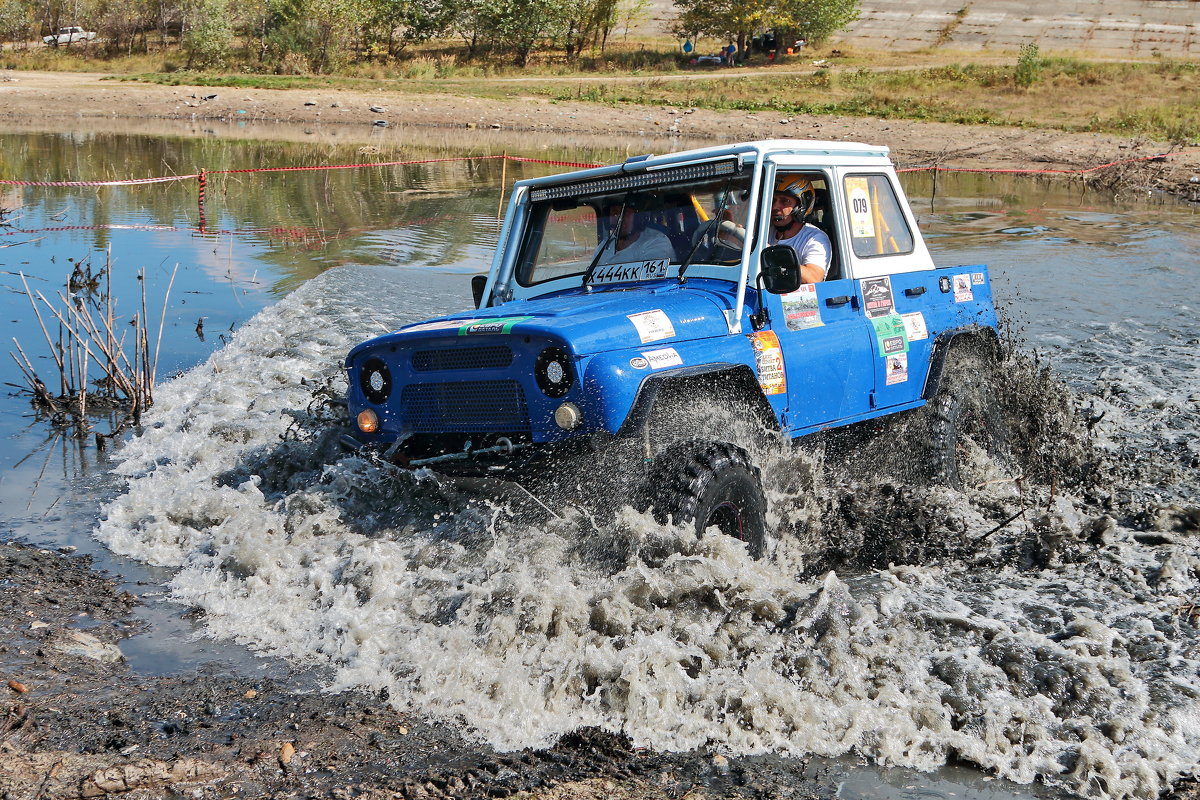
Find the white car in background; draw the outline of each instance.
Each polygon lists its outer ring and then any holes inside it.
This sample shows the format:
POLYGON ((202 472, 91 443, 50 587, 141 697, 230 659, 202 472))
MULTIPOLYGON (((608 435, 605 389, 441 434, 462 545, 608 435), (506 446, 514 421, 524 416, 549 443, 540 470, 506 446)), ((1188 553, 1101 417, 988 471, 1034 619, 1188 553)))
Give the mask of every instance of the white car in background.
POLYGON ((75 42, 86 42, 96 39, 96 33, 91 31, 87 31, 78 26, 59 27, 57 33, 43 37, 43 42, 48 46, 56 47, 62 45, 68 45, 75 42))

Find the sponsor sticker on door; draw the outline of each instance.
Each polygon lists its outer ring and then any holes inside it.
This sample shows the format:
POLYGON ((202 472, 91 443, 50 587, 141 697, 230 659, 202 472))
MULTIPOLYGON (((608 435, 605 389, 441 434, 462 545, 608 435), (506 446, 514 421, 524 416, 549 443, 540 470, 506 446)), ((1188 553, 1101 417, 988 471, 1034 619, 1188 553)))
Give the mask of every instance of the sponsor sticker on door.
POLYGON ((907 338, 910 342, 928 338, 928 333, 922 312, 913 312, 900 315, 903 322, 907 338))
POLYGON ((896 353, 909 351, 909 344, 906 335, 904 322, 899 315, 895 314, 872 320, 878 345, 879 355, 883 357, 896 353))
POLYGON ((794 331, 818 327, 824 324, 820 314, 815 284, 803 284, 795 291, 782 296, 782 300, 787 328, 794 331))
POLYGON ((870 318, 884 317, 893 313, 894 309, 894 303, 890 277, 885 276, 860 280, 860 289, 862 293, 866 315, 870 318))
POLYGON ((766 395, 786 393, 786 381, 782 351, 777 335, 774 331, 760 331, 750 335, 752 347, 754 351, 756 366, 761 388, 766 395))

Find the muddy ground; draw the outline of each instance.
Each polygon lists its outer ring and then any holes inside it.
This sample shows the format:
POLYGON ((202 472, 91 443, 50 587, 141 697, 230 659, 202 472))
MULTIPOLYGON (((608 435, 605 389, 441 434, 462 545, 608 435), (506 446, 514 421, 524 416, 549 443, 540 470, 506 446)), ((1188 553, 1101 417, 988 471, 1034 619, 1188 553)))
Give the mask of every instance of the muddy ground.
MULTIPOLYGON (((1078 178, 1098 187, 1128 193, 1162 190, 1193 201, 1200 200, 1200 146, 1174 147, 1168 144, 1099 134, 835 116, 785 116, 771 112, 693 110, 655 106, 613 105, 532 98, 501 100, 443 94, 416 94, 388 91, 233 89, 139 84, 106 79, 102 74, 0 72, 0 131, 89 131, 332 141, 368 145, 367 152, 445 137, 447 143, 492 148, 507 146, 526 154, 541 143, 628 147, 632 152, 661 152, 725 142, 786 138, 860 141, 891 146, 893 158, 902 168, 936 165, 975 169, 1035 170, 1070 180, 1060 173, 1166 153, 1164 159, 1138 160, 1092 172, 1078 178)), ((719 75, 731 77, 742 70, 731 70, 719 75)))
POLYGON ((392 710, 382 698, 360 693, 296 692, 294 680, 254 680, 212 671, 164 678, 132 673, 116 644, 139 630, 129 614, 137 600, 110 577, 93 570, 89 558, 12 543, 0 544, 0 799, 25 800, 119 796, 128 799, 173 797, 436 798, 520 797, 525 798, 799 798, 831 796, 837 788, 822 768, 774 757, 730 758, 708 752, 665 754, 634 749, 624 738, 591 729, 564 736, 553 749, 500 753, 463 739, 453 728, 392 710))

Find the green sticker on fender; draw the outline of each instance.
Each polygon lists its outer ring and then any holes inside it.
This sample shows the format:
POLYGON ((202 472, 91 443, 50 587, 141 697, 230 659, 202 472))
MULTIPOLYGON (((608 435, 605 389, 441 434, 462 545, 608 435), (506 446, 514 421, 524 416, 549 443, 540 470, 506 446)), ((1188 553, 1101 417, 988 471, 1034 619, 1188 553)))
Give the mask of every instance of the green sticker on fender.
POLYGON ((909 344, 903 319, 897 313, 872 319, 879 350, 879 354, 881 357, 909 351, 909 344))
POLYGON ((458 330, 458 335, 509 334, 514 325, 532 318, 527 316, 492 318, 473 320, 468 324, 461 326, 458 330))

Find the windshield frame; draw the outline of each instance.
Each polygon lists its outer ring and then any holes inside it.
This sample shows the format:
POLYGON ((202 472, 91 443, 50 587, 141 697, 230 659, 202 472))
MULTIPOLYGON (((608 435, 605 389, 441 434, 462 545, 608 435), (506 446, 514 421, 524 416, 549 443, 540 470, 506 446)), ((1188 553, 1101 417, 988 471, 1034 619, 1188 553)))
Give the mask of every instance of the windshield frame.
MULTIPOLYGON (((610 284, 678 277, 680 266, 695 249, 692 235, 722 212, 741 227, 750 219, 749 210, 754 203, 754 173, 728 157, 715 162, 658 171, 641 177, 648 185, 631 185, 627 178, 579 182, 530 193, 521 229, 517 231, 510 277, 515 289, 536 289, 570 279, 581 285, 590 271, 589 284, 610 284), (611 241, 617 229, 633 231, 631 247, 611 241), (627 249, 628 258, 621 257, 621 249, 627 249)), ((740 281, 748 240, 709 244, 694 255, 687 276, 740 281)))
MULTIPOLYGON (((585 170, 572 174, 573 182, 561 176, 550 176, 519 181, 514 185, 497 250, 484 290, 484 305, 491 307, 514 301, 532 300, 547 295, 573 291, 584 291, 580 285, 580 276, 559 279, 528 287, 522 286, 515 281, 518 251, 523 245, 523 234, 531 207, 530 194, 542 188, 577 184, 588 179, 624 175, 632 167, 655 170, 733 159, 744 170, 750 170, 751 182, 746 219, 753 221, 760 216, 763 175, 769 142, 737 145, 656 157, 647 163, 632 164, 632 159, 623 164, 585 170)), ((755 221, 748 247, 743 247, 734 307, 725 311, 730 334, 742 331, 747 287, 753 271, 753 257, 763 246, 755 221)), ((688 269, 688 280, 710 277, 710 268, 702 265, 688 269)), ((722 267, 725 272, 718 279, 730 281, 729 269, 722 267)))

